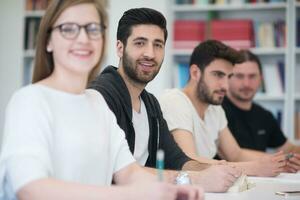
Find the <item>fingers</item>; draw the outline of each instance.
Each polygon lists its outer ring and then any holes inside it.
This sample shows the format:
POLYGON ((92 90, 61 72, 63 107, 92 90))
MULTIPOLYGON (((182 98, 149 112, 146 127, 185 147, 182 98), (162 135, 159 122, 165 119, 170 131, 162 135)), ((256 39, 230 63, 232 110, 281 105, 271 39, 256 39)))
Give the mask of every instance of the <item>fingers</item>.
POLYGON ((204 198, 204 192, 202 188, 198 186, 184 185, 180 186, 177 186, 178 190, 177 191, 177 196, 176 200, 203 200, 204 198))
POLYGON ((237 178, 241 176, 242 172, 243 171, 239 168, 235 166, 229 166, 228 171, 233 177, 237 178))
POLYGON ((282 153, 278 152, 278 153, 272 155, 272 159, 271 160, 276 162, 285 161, 286 159, 286 155, 282 153))
POLYGON ((220 160, 220 162, 219 160, 217 164, 220 165, 228 165, 228 162, 225 160, 220 160))
POLYGON ((286 164, 285 172, 295 173, 299 171, 300 169, 300 155, 296 153, 290 153, 286 155, 287 165, 286 164))
POLYGON ((293 154, 293 157, 288 159, 288 162, 294 163, 293 164, 298 166, 298 171, 300 167, 300 155, 298 154, 293 154))
POLYGON ((295 173, 299 171, 300 169, 300 167, 298 163, 292 160, 289 160, 287 163, 287 167, 291 169, 291 171, 289 172, 295 173))

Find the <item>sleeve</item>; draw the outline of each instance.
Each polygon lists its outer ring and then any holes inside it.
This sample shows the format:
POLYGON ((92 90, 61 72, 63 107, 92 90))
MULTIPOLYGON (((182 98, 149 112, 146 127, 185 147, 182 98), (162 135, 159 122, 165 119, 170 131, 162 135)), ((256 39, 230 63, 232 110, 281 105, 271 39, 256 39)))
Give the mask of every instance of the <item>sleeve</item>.
POLYGON ((160 100, 160 103, 161 107, 164 117, 167 122, 169 130, 172 131, 176 129, 183 129, 188 131, 193 132, 193 119, 192 112, 188 109, 190 109, 190 107, 186 101, 182 98, 178 96, 170 94, 165 94, 167 95, 162 96, 160 100))
POLYGON ((216 119, 220 119, 219 124, 220 122, 219 126, 219 130, 221 131, 224 130, 227 126, 228 123, 226 115, 224 109, 223 110, 222 106, 217 106, 218 111, 219 115, 220 116, 216 119))
MULTIPOLYGON (((159 103, 160 102, 156 101, 156 105, 160 113, 160 123, 159 121, 160 128, 159 126, 160 134, 160 148, 162 148, 165 152, 165 166, 167 169, 180 170, 182 169, 183 165, 187 162, 191 160, 182 150, 178 145, 175 140, 173 136, 170 132, 171 130, 175 130, 177 128, 185 129, 185 127, 190 127, 193 125, 191 124, 187 125, 186 126, 184 122, 183 125, 176 126, 176 122, 174 122, 181 119, 176 119, 176 117, 173 118, 174 115, 178 115, 171 111, 176 111, 176 109, 174 109, 172 105, 166 103, 168 102, 167 98, 163 98, 161 102, 161 106, 165 108, 166 112, 163 113, 159 103), (164 119, 166 113, 169 116, 166 118, 170 119, 171 123, 173 123, 173 128, 169 128, 169 121, 164 119)), ((190 116, 186 112, 187 115, 182 117, 186 119, 190 116)), ((191 118, 189 122, 193 122, 191 118)), ((175 107, 178 108, 182 106, 180 106, 175 107)), ((173 101, 177 101, 177 99, 173 101)))
POLYGON ((49 138, 51 131, 49 121, 46 116, 45 109, 41 108, 41 103, 35 98, 30 97, 33 95, 26 93, 21 94, 19 93, 13 96, 7 108, 6 114, 2 154, 0 160, 0 180, 2 192, 7 188, 11 188, 11 190, 14 194, 22 187, 34 180, 48 177, 52 170, 49 153, 49 138))
POLYGON ((275 148, 281 146, 285 143, 287 139, 284 135, 281 129, 278 124, 278 123, 274 117, 269 111, 266 119, 270 119, 268 121, 270 128, 270 137, 268 145, 268 147, 273 147, 275 148))
POLYGON ((97 92, 97 95, 101 96, 102 102, 102 106, 104 103, 107 108, 106 110, 107 114, 107 124, 110 124, 109 129, 111 133, 111 141, 110 139, 111 144, 110 144, 112 151, 111 150, 112 155, 113 165, 113 171, 114 173, 120 170, 130 164, 134 162, 135 162, 135 160, 129 149, 129 147, 126 139, 125 138, 125 134, 122 129, 118 126, 115 115, 112 112, 109 108, 101 94, 97 92))
POLYGON ((184 164, 189 161, 191 160, 181 149, 175 141, 175 140, 172 134, 170 134, 167 123, 162 117, 162 121, 160 124, 160 131, 161 129, 160 138, 160 148, 164 149, 165 155, 165 169, 181 170, 184 164))

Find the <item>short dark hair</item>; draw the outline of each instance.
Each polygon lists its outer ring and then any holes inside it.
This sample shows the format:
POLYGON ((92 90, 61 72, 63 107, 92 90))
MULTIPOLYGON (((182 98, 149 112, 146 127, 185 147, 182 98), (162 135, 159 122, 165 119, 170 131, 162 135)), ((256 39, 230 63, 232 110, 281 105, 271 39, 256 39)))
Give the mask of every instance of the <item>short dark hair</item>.
POLYGON ((257 55, 256 55, 250 51, 248 50, 241 50, 239 51, 241 56, 243 60, 243 62, 252 61, 250 62, 255 62, 258 66, 260 74, 262 74, 262 66, 260 61, 257 55))
POLYGON ((238 51, 226 45, 219 41, 215 40, 208 40, 201 43, 197 46, 194 49, 190 59, 190 66, 194 64, 196 64, 201 71, 202 73, 208 65, 213 61, 216 59, 223 59, 228 61, 234 65, 234 64, 239 63, 243 61, 238 51))
POLYGON ((156 10, 149 8, 134 8, 126 11, 124 13, 118 23, 117 34, 117 40, 120 40, 126 47, 128 37, 131 35, 132 31, 132 27, 136 25, 156 25, 160 27, 164 32, 164 36, 165 42, 167 39, 167 34, 168 36, 166 25, 167 27, 167 23, 165 18, 162 13, 156 10))

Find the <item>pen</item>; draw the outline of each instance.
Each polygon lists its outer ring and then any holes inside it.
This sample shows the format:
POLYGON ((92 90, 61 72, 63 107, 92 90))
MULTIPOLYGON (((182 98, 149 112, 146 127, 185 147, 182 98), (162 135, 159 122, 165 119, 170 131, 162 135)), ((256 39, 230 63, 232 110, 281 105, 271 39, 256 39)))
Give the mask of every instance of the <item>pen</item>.
POLYGON ((158 179, 161 183, 163 181, 163 177, 164 161, 164 151, 161 149, 160 148, 157 152, 157 157, 156 155, 157 160, 156 164, 158 175, 158 179))
POLYGON ((285 159, 288 160, 294 156, 294 154, 292 153, 288 153, 287 155, 286 153, 285 159))

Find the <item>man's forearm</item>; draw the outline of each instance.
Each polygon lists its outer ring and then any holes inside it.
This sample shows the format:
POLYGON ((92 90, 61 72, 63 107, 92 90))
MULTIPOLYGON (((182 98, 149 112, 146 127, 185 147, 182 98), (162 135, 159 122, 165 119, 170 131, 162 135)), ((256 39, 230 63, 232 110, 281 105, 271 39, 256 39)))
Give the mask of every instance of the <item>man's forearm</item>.
POLYGON ((191 160, 187 162, 183 165, 182 170, 189 171, 200 171, 206 169, 211 166, 210 164, 206 163, 201 163, 197 161, 193 160, 191 160))
MULTIPOLYGON (((175 180, 177 176, 179 173, 179 171, 173 170, 165 170, 163 171, 163 175, 164 181, 165 181, 169 183, 175 183, 175 180)), ((146 171, 157 176, 158 178, 158 173, 157 169, 148 167, 143 167, 146 171)))
MULTIPOLYGON (((200 171, 206 169, 212 165, 205 163, 201 163, 197 161, 193 160, 190 160, 183 165, 182 170, 187 171, 200 171)), ((168 182, 169 183, 174 183, 176 178, 179 173, 179 171, 173 170, 164 170, 164 175, 163 173, 164 179, 164 180, 168 182)), ((158 176, 157 173, 158 175, 157 169, 148 167, 143 167, 144 169, 150 173, 158 176)))
POLYGON ((254 150, 246 149, 243 148, 242 150, 241 148, 241 152, 238 157, 236 161, 235 159, 234 162, 236 162, 251 161, 259 159, 265 155, 267 154, 264 152, 254 150))

